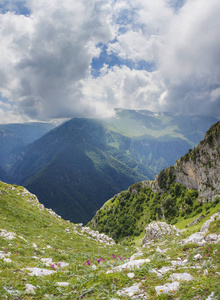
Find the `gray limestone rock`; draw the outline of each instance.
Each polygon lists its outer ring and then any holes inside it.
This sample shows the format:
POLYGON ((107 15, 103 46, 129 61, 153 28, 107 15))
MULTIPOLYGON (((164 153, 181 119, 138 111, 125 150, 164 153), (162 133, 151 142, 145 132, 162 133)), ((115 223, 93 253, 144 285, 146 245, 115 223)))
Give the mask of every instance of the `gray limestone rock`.
POLYGON ((200 232, 207 233, 211 222, 213 222, 215 220, 219 220, 220 218, 220 213, 215 213, 217 214, 213 214, 210 219, 205 222, 202 226, 200 230, 200 232))
POLYGON ((214 292, 212 292, 208 297, 208 298, 205 299, 207 300, 217 300, 217 299, 214 294, 214 292))
MULTIPOLYGON (((219 183, 220 173, 220 122, 218 122, 209 129, 206 134, 204 140, 200 142, 196 148, 190 153, 179 159, 174 166, 172 172, 175 177, 175 182, 182 184, 188 189, 197 189, 199 194, 199 199, 204 202, 211 201, 215 200, 216 197, 220 197, 220 181, 219 183)), ((153 181, 144 181, 143 184, 144 186, 149 187, 155 192, 164 192, 159 183, 159 173, 153 181)))
POLYGON ((165 266, 163 267, 162 268, 158 270, 157 274, 160 278, 161 275, 163 275, 171 270, 174 270, 176 268, 172 266, 165 266))
POLYGON ((147 299, 147 297, 140 288, 140 284, 138 283, 134 283, 136 284, 131 285, 133 286, 127 287, 117 292, 118 295, 121 296, 126 296, 130 298, 128 299, 147 299))
POLYGON ((30 274, 28 275, 35 276, 33 275, 40 276, 51 275, 55 273, 56 273, 56 271, 44 269, 39 268, 35 267, 34 268, 28 267, 24 269, 21 270, 27 270, 31 272, 27 274, 30 274))
POLYGON ((112 269, 106 272, 106 274, 112 273, 115 272, 119 272, 123 270, 128 270, 137 268, 137 269, 141 267, 144 263, 147 263, 151 261, 148 259, 140 259, 136 260, 130 261, 126 263, 119 266, 115 267, 112 269))
POLYGON ((150 241, 165 238, 172 235, 180 236, 180 232, 174 225, 170 225, 165 222, 161 222, 156 221, 149 223, 145 230, 146 235, 145 236, 143 240, 143 245, 150 241))
POLYGON ((71 284, 67 282, 56 282, 56 285, 60 287, 65 287, 71 284))
POLYGON ((26 286, 25 284, 26 288, 25 292, 28 294, 35 294, 35 291, 36 287, 31 284, 26 284, 26 286))
POLYGON ((8 240, 11 240, 15 238, 16 234, 13 232, 7 232, 6 230, 2 229, 0 229, 0 236, 8 240))
POLYGON ((171 280, 176 281, 189 281, 194 279, 195 278, 188 273, 186 272, 184 273, 173 273, 170 277, 171 280))
POLYGON ((212 214, 211 218, 204 223, 199 232, 197 232, 191 235, 185 239, 180 242, 183 244, 194 243, 200 245, 200 246, 203 245, 207 243, 216 243, 220 242, 220 235, 216 234, 207 234, 211 222, 212 222, 215 220, 219 220, 220 218, 220 213, 217 213, 213 215, 212 214))
POLYGON ((208 243, 216 243, 220 242, 220 235, 216 234, 210 234, 205 237, 205 241, 208 243))
POLYGON ((99 233, 98 231, 95 231, 91 229, 88 227, 82 227, 81 230, 82 233, 85 233, 89 235, 95 240, 101 243, 105 243, 111 245, 115 244, 115 241, 114 240, 103 233, 99 233))
POLYGON ((197 254, 193 257, 193 260, 198 260, 202 259, 201 253, 200 255, 199 253, 197 254))
POLYGON ((197 232, 182 240, 181 243, 184 244, 194 243, 200 245, 202 245, 206 243, 205 238, 204 240, 205 236, 204 233, 200 232, 197 232))
POLYGON ((157 295, 159 295, 163 293, 167 294, 171 292, 176 291, 179 287, 180 283, 177 281, 173 281, 175 282, 164 284, 166 285, 160 286, 156 286, 155 288, 157 295))

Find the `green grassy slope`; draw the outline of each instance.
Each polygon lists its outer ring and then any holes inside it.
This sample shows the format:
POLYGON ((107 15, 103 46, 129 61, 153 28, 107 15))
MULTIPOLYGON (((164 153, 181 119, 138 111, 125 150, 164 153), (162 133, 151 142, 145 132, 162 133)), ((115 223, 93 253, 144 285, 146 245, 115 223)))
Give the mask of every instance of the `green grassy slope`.
POLYGON ((187 220, 185 223, 196 218, 201 215, 209 217, 213 212, 210 208, 214 208, 216 212, 220 207, 220 198, 218 198, 212 203, 203 204, 201 201, 197 201, 198 194, 197 190, 186 189, 183 185, 174 182, 170 184, 165 193, 154 193, 149 187, 145 187, 143 183, 134 184, 127 190, 122 192, 104 204, 104 205, 96 214, 88 225, 92 228, 105 233, 112 237, 117 241, 122 241, 125 237, 127 242, 133 242, 135 236, 139 236, 150 222, 155 220, 160 221, 165 221, 171 224, 181 224, 183 220, 187 220))
MULTIPOLYGON (((113 245, 108 245, 94 241, 90 236, 83 234, 77 226, 62 219, 42 207, 38 201, 22 187, 13 186, 0 182, 0 299, 14 300, 45 299, 98 299, 105 299, 109 300, 114 298, 124 300, 129 300, 129 296, 123 295, 119 296, 117 292, 136 284, 140 285, 142 296, 146 295, 149 300, 187 299, 200 296, 201 300, 205 299, 213 292, 216 297, 220 296, 218 286, 220 266, 219 256, 220 246, 216 245, 198 246, 193 244, 181 246, 178 238, 166 241, 160 244, 154 243, 148 248, 142 248, 143 255, 136 258, 141 259, 149 258, 150 262, 142 265, 139 269, 127 270, 105 274, 113 268, 128 262, 132 254, 136 253, 137 249, 131 246, 113 245), (188 272, 194 277, 193 281, 181 282, 178 290, 168 295, 164 294, 156 295, 155 287, 170 282, 169 275, 178 272, 188 272), (188 263, 182 268, 177 266, 174 270, 169 270, 163 277, 159 277, 151 270, 158 270, 165 266, 172 266, 171 260, 177 261, 181 257, 188 258, 188 263), (31 276, 28 268, 39 268, 41 276, 31 276), (14 239, 8 239, 2 235, 6 233, 14 233, 14 239), (35 287, 34 292, 27 292, 27 283, 35 287), (203 260, 194 261, 193 256, 199 253, 203 260), (46 271, 56 271, 50 275, 44 275, 46 271), (157 253, 158 244, 164 253, 157 253), (68 283, 68 286, 58 286, 57 283, 68 283), (45 259, 51 259, 50 263, 46 265, 45 259), (128 276, 132 273, 132 278, 128 276), (197 266, 201 268, 193 268, 197 266)), ((214 222, 211 227, 218 232, 219 223, 214 222)))
MULTIPOLYGON (((124 247, 101 245, 85 236, 74 233, 75 225, 52 215, 47 210, 43 209, 33 196, 25 192, 24 188, 5 184, 0 181, 0 230, 5 230, 16 234, 14 239, 8 240, 0 235, 0 250, 10 254, 10 258, 13 262, 5 262, 0 258, 0 270, 1 274, 0 283, 0 291, 1 299, 43 299, 44 294, 53 294, 56 299, 79 299, 83 294, 90 295, 91 291, 96 294, 100 294, 98 286, 103 286, 103 290, 111 286, 111 280, 112 276, 107 276, 101 272, 92 272, 88 265, 84 265, 88 260, 92 261, 101 258, 105 260, 105 266, 100 264, 102 270, 107 268, 111 265, 117 265, 117 261, 111 262, 112 255, 116 254, 121 257, 131 257, 132 248, 124 252, 124 247), (56 267, 45 267, 49 270, 55 270, 58 272, 52 276, 38 277, 28 275, 28 271, 22 269, 28 267, 36 267, 44 269, 45 265, 40 259, 48 257, 52 259, 56 267), (35 296, 31 296, 25 295, 25 286, 26 282, 37 287, 35 296), (69 287, 60 289, 55 286, 55 282, 61 282, 66 280, 71 284, 69 287), (12 288, 19 292, 17 298, 12 296, 6 291, 12 288), (58 262, 63 262, 70 263, 68 267, 60 268, 58 262), (33 243, 37 245, 37 249, 33 245, 33 243)), ((122 279, 122 282, 128 282, 128 279, 122 279)), ((94 265, 98 266, 98 262, 94 261, 94 265)))

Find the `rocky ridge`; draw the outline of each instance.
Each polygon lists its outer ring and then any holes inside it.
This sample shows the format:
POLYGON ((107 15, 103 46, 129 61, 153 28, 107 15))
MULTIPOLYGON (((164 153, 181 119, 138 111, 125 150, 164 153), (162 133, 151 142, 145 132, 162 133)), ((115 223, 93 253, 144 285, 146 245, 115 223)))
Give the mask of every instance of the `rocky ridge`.
POLYGON ((184 185, 188 189, 196 189, 199 193, 199 197, 203 202, 212 201, 217 197, 220 197, 220 184, 219 180, 220 176, 220 122, 216 122, 206 133, 204 138, 198 145, 194 150, 190 150, 187 154, 179 159, 174 166, 170 167, 162 172, 156 176, 154 181, 144 181, 142 182, 144 186, 152 188, 154 192, 158 192, 163 193, 165 188, 168 183, 166 180, 172 180, 179 183, 184 185))

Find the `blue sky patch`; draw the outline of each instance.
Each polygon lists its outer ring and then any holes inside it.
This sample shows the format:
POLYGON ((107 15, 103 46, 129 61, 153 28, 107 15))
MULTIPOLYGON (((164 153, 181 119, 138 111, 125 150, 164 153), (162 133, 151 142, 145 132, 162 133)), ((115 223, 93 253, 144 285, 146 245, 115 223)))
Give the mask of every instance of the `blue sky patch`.
POLYGON ((2 97, 2 95, 0 92, 0 109, 1 109, 5 112, 12 110, 10 109, 12 108, 7 106, 9 101, 8 100, 7 98, 2 97))
POLYGON ((93 77, 97 77, 101 74, 100 70, 103 68, 104 64, 108 64, 109 68, 116 66, 120 67, 125 65, 126 66, 132 70, 134 69, 137 70, 145 70, 149 72, 153 72, 156 68, 155 64, 143 60, 136 62, 130 59, 122 59, 116 55, 114 54, 108 54, 107 51, 107 45, 98 45, 102 50, 99 57, 97 58, 93 58, 91 65, 92 67, 91 74, 93 77))
POLYGON ((29 16, 31 12, 25 5, 25 1, 12 1, 4 0, 3 3, 0 3, 0 12, 4 14, 8 12, 12 12, 16 14, 21 15, 29 16))

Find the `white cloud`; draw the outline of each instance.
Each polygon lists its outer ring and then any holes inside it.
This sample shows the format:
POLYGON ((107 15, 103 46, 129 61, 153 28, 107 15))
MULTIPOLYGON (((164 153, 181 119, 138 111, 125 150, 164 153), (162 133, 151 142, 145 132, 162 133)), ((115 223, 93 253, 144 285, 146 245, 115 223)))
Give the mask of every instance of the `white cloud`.
POLYGON ((219 88, 213 89, 210 94, 211 101, 214 102, 218 101, 219 103, 220 95, 220 86, 219 88))
POLYGON ((219 14, 220 8, 220 2, 217 0, 210 2, 203 0, 194 0, 186 3, 179 12, 172 20, 166 42, 161 49, 159 68, 161 75, 165 82, 167 88, 166 105, 166 110, 173 110, 179 112, 189 113, 208 114, 220 117, 220 101, 211 103, 210 93, 220 85, 220 38, 219 34, 220 22, 219 14))
MULTIPOLYGON (((83 116, 108 115, 113 111, 114 107, 173 111, 179 113, 209 114, 220 117, 220 98, 219 94, 220 82, 220 20, 219 16, 220 6, 219 0, 206 1, 202 0, 157 0, 153 1, 139 0, 94 0, 90 1, 84 0, 79 1, 75 0, 27 0, 26 5, 31 14, 26 16, 9 12, 0 14, 0 33, 1 45, 0 68, 0 92, 2 96, 8 98, 16 109, 15 118, 18 113, 29 118, 45 120, 53 118, 62 118, 76 116, 83 116), (130 59, 136 67, 141 60, 155 64, 155 71, 151 72, 144 70, 131 70, 121 61, 120 66, 108 67, 108 56, 98 78, 91 76, 91 63, 94 57, 98 58, 101 50, 99 44, 106 44, 108 54, 115 54, 121 59, 130 59)), ((13 1, 9 1, 6 9, 13 8, 13 1)))
POLYGON ((101 75, 95 79, 91 76, 83 82, 83 94, 87 106, 92 105, 94 109, 94 113, 100 116, 112 114, 115 107, 133 109, 142 109, 146 107, 149 109, 154 110, 158 108, 158 99, 160 94, 163 89, 163 83, 159 81, 157 72, 152 73, 142 70, 132 70, 125 66, 120 67, 116 66, 108 69, 106 64, 101 71, 101 75))
POLYGON ((114 29, 111 25, 111 6, 108 5, 108 1, 97 0, 90 3, 86 1, 71 1, 67 0, 59 1, 33 1, 31 0, 27 2, 28 7, 31 11, 31 16, 16 15, 10 12, 0 15, 1 28, 0 35, 3 50, 1 53, 0 64, 1 68, 0 75, 0 90, 3 96, 12 99, 18 103, 20 111, 32 118, 39 118, 44 119, 58 117, 64 117, 87 114, 87 108, 81 105, 81 89, 80 80, 88 76, 92 59, 94 56, 98 56, 100 51, 95 45, 100 42, 105 43, 113 38, 114 33, 114 29))
POLYGON ((148 1, 142 0, 130 1, 125 7, 125 3, 117 8, 117 12, 120 16, 120 12, 126 9, 126 13, 133 14, 132 22, 125 25, 123 24, 124 30, 120 34, 120 29, 115 43, 110 44, 108 49, 109 53, 116 53, 120 57, 124 59, 131 59, 135 61, 142 60, 149 61, 147 62, 157 61, 158 57, 158 52, 164 42, 164 39, 174 14, 172 8, 163 0, 148 1))
POLYGON ((115 53, 121 58, 124 59, 130 59, 136 62, 143 60, 150 62, 154 62, 156 59, 158 48, 160 42, 157 36, 155 35, 151 35, 147 40, 143 34, 143 33, 133 31, 129 31, 124 34, 119 36, 116 43, 110 44, 108 48, 108 54, 115 53))
MULTIPOLYGON (((135 17, 132 24, 128 24, 123 32, 118 34, 117 41, 109 46, 108 51, 115 54, 124 59, 128 58, 137 61, 144 60, 150 62, 154 62, 157 68, 157 80, 160 76, 160 82, 163 82, 166 90, 162 89, 157 103, 155 103, 156 110, 165 110, 188 114, 210 114, 220 117, 220 102, 219 98, 213 102, 213 95, 212 91, 219 87, 220 83, 220 36, 219 34, 220 22, 219 14, 220 10, 220 2, 217 0, 210 1, 201 0, 185 1, 185 6, 183 0, 179 8, 176 1, 161 0, 151 1, 138 0, 136 1, 130 1, 126 8, 135 10, 135 17)), ((148 97, 147 90, 146 97, 148 97)))

